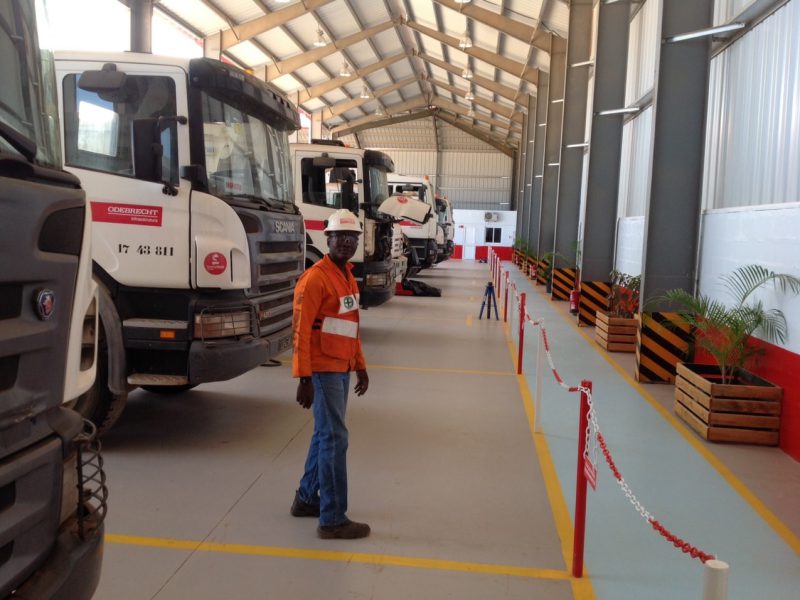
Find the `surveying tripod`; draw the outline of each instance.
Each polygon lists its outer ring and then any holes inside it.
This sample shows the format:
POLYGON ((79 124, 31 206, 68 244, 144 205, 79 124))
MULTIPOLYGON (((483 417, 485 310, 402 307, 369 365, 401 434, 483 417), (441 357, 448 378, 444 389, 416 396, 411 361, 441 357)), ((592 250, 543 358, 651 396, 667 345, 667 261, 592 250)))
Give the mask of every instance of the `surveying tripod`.
POLYGON ((497 302, 495 298, 493 282, 489 281, 486 286, 483 299, 480 310, 479 317, 479 321, 482 317, 484 309, 485 307, 487 310, 487 319, 491 319, 492 306, 494 309, 495 319, 499 320, 497 308, 497 302))

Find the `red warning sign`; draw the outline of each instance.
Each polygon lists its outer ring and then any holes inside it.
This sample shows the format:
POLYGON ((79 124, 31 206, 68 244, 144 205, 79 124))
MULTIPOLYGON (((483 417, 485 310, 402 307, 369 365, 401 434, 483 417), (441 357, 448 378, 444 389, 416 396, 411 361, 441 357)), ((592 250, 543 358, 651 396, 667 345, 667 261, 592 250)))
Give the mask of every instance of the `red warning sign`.
POLYGON ((227 261, 224 255, 218 252, 213 252, 206 255, 204 262, 204 266, 207 272, 213 275, 218 275, 224 273, 227 267, 227 261))
POLYGON ((592 489, 596 491, 597 479, 597 468, 591 461, 588 457, 585 457, 584 462, 584 474, 586 477, 588 483, 592 489))

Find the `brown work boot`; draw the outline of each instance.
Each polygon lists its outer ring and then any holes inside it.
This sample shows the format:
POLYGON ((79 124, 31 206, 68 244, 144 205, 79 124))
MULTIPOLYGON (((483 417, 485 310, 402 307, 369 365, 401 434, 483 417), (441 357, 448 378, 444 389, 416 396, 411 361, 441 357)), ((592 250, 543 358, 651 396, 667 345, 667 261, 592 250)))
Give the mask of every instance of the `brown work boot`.
POLYGON ((295 517, 319 517, 320 513, 320 508, 319 503, 307 503, 301 500, 299 496, 299 492, 296 492, 295 497, 290 510, 291 515, 295 517))
POLYGON ((348 520, 341 524, 334 526, 319 526, 317 529, 318 537, 322 539, 354 539, 363 538, 369 536, 371 530, 369 525, 365 523, 361 523, 348 520))

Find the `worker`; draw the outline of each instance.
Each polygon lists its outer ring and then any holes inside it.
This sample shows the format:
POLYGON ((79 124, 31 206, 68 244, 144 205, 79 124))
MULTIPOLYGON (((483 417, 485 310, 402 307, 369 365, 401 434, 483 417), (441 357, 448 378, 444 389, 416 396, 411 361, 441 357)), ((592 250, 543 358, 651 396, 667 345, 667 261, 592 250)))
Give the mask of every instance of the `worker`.
POLYGON ((353 539, 367 537, 371 531, 369 525, 347 519, 347 484, 346 457, 348 438, 345 416, 351 371, 356 371, 355 393, 360 397, 368 390, 369 381, 359 335, 359 298, 357 282, 351 273, 352 266, 348 261, 356 252, 362 225, 355 215, 347 209, 339 209, 329 217, 325 229, 329 253, 302 274, 295 289, 293 312, 293 332, 294 348, 292 368, 292 376, 299 379, 295 400, 305 409, 313 407, 314 427, 304 471, 290 511, 294 517, 319 516, 318 536, 323 539, 353 539))

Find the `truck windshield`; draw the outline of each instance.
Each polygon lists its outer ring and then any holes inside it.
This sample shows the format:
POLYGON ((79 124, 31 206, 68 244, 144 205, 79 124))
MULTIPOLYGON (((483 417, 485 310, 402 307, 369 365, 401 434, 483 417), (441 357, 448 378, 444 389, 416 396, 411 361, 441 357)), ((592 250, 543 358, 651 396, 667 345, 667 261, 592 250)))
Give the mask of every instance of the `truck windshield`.
POLYGON ((368 182, 368 189, 367 202, 371 205, 376 208, 389 197, 389 191, 387 179, 387 173, 385 169, 377 166, 366 166, 368 182))
POLYGON ((209 191, 220 197, 243 198, 273 206, 293 204, 293 195, 287 131, 278 129, 238 107, 203 92, 201 96, 206 167, 209 191))
MULTIPOLYGON (((36 35, 37 27, 33 0, 10 0, 0 3, 0 54, 3 58, 0 64, 0 152, 23 156, 45 166, 60 167, 61 161, 58 139, 57 102, 52 53, 39 49, 39 40, 36 35), (40 81, 44 81, 42 86, 36 85, 40 81)), ((40 5, 39 12, 44 15, 44 9, 40 5)), ((40 28, 47 24, 41 21, 40 28)))

